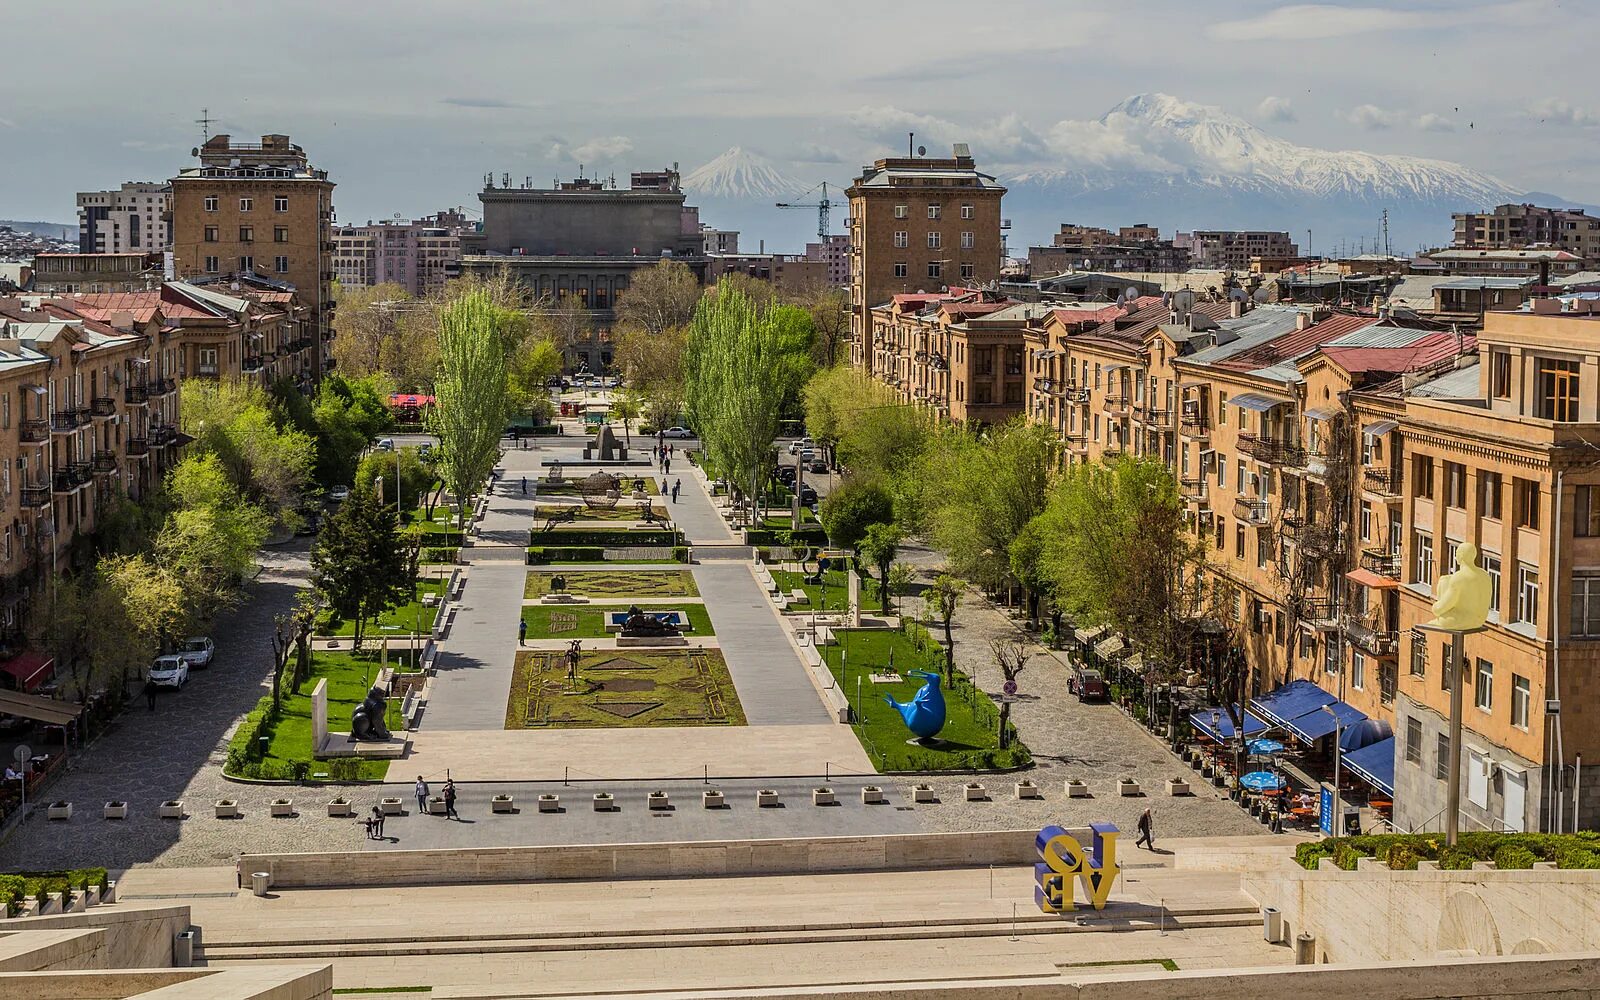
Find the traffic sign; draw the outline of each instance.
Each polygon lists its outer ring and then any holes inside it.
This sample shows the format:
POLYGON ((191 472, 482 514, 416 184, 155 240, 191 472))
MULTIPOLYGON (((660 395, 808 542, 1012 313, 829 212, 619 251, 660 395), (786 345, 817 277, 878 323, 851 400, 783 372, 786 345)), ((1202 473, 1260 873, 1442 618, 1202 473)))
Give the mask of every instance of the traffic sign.
POLYGON ((24 744, 20 744, 15 748, 13 756, 15 761, 19 768, 25 768, 33 756, 33 752, 31 748, 24 744))
POLYGON ((1004 683, 1002 689, 1003 693, 1007 696, 1015 696, 1018 692, 1018 686, 1015 680, 1008 679, 1004 683))

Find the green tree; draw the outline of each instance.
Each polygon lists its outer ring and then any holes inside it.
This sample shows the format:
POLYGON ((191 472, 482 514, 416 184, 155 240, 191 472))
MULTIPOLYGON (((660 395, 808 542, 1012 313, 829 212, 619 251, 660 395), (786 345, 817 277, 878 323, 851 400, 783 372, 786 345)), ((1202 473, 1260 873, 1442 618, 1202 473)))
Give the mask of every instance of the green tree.
POLYGON ((953 687, 954 681, 953 619, 966 586, 965 581, 949 573, 940 573, 923 595, 926 605, 940 620, 943 627, 945 658, 945 682, 947 687, 953 687))
POLYGON ((824 499, 819 509, 819 518, 832 544, 853 550, 858 549, 869 525, 893 521, 893 502, 889 494, 874 482, 851 477, 824 499))
POLYGON ((626 443, 631 447, 631 424, 640 417, 642 412, 642 406, 638 395, 630 389, 625 389, 613 395, 611 410, 614 417, 622 421, 624 426, 626 443))
POLYGON ((170 568, 156 563, 146 553, 105 555, 99 560, 96 572, 125 610, 128 623, 130 640, 153 653, 172 648, 174 643, 189 633, 192 613, 182 582, 170 568))
POLYGON ((325 524, 311 552, 312 583, 335 615, 355 623, 354 646, 361 648, 367 622, 407 599, 410 588, 405 556, 397 530, 394 509, 379 502, 375 491, 369 485, 359 484, 351 496, 325 524))
POLYGON ((785 304, 774 304, 768 310, 769 318, 775 329, 779 361, 774 374, 781 382, 780 414, 786 419, 800 419, 804 417, 803 389, 816 371, 813 348, 816 337, 813 321, 809 312, 797 306, 785 304))
POLYGON ((235 598, 239 585, 255 569, 257 552, 269 533, 272 518, 248 500, 227 475, 216 455, 199 453, 184 460, 169 473, 168 488, 177 506, 158 534, 155 547, 156 561, 176 575, 189 599, 195 620, 206 621, 235 598))
POLYGON ((358 375, 384 372, 397 376, 390 363, 401 351, 398 342, 405 336, 401 319, 412 299, 404 287, 395 283, 384 283, 373 286, 341 287, 336 299, 338 305, 334 320, 335 336, 330 349, 340 372, 358 375))
POLYGON ((511 405, 516 412, 539 423, 537 417, 548 412, 550 392, 546 384, 550 378, 559 374, 565 364, 562 352, 548 339, 538 336, 529 336, 514 349, 508 365, 508 395, 511 405))
POLYGON ((375 482, 382 481, 381 496, 387 500, 398 500, 400 509, 408 512, 424 505, 426 495, 435 481, 433 472, 423 464, 416 448, 403 447, 390 451, 374 449, 363 456, 355 474, 354 483, 370 489, 375 482), (397 463, 399 468, 399 498, 395 496, 397 463))
POLYGON ((289 523, 301 494, 310 481, 317 446, 311 435, 291 425, 286 415, 280 413, 267 390, 252 382, 195 379, 184 382, 180 424, 194 439, 188 454, 214 454, 231 480, 253 501, 277 512, 281 523, 289 523))
POLYGON ((891 523, 877 523, 868 526, 859 550, 863 560, 877 567, 879 574, 881 606, 884 613, 888 614, 891 609, 890 569, 902 541, 902 534, 899 528, 891 523))
POLYGON ((625 290, 619 294, 616 304, 617 325, 625 330, 638 330, 644 334, 646 342, 660 337, 669 331, 685 329, 692 320, 703 293, 701 285, 687 266, 676 260, 664 259, 654 266, 636 273, 625 290))
POLYGON ((507 415, 507 369, 505 330, 513 321, 513 313, 495 304, 485 292, 472 292, 442 308, 439 322, 440 368, 436 383, 436 404, 430 413, 430 427, 438 439, 439 473, 459 504, 458 526, 464 526, 470 498, 484 484, 499 456, 499 443, 507 415))

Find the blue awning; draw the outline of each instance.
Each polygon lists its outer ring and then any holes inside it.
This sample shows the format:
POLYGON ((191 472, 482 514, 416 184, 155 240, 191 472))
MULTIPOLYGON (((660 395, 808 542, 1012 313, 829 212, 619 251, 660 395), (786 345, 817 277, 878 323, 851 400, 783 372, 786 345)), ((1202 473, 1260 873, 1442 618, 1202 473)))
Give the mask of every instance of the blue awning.
POLYGON ((1347 730, 1368 719, 1363 712, 1343 702, 1333 701, 1329 706, 1336 715, 1331 715, 1320 708, 1286 723, 1285 728, 1289 733, 1306 742, 1312 742, 1335 732, 1336 728, 1347 730))
POLYGON ((1390 796, 1394 795, 1394 739, 1390 737, 1343 756, 1341 762, 1343 767, 1380 791, 1390 796))
MULTIPOLYGON (((1229 714, 1217 708, 1212 708, 1190 713, 1190 722, 1195 729, 1214 741, 1221 743, 1233 738, 1235 729, 1229 714), (1218 713, 1218 723, 1216 727, 1212 726, 1211 720, 1213 713, 1218 713)), ((1245 737, 1253 736, 1270 728, 1269 724, 1251 712, 1245 716, 1245 737)), ((1239 708, 1235 704, 1235 712, 1239 708)))
POLYGON ((1335 703, 1339 700, 1308 680, 1296 680, 1268 694, 1252 700, 1250 708, 1277 725, 1287 726, 1290 721, 1313 712, 1320 714, 1321 706, 1335 703))

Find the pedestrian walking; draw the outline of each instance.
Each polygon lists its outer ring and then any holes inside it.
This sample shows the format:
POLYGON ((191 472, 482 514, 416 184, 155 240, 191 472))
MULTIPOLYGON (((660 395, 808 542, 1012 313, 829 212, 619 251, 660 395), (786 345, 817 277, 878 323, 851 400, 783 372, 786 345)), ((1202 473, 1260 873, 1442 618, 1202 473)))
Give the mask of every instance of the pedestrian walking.
POLYGON ((422 775, 418 775, 414 789, 417 806, 417 810, 419 814, 426 814, 427 810, 427 799, 430 791, 427 783, 422 775))
POLYGON ((447 779, 443 792, 445 807, 445 815, 447 819, 452 818, 460 820, 460 816, 456 811, 455 804, 457 795, 455 786, 452 780, 447 779))
POLYGON ((526 619, 524 619, 519 622, 519 646, 524 646, 526 641, 527 625, 526 619))
POLYGON ((668 457, 663 464, 663 473, 670 473, 671 460, 670 453, 668 457))
POLYGON ((147 679, 143 689, 147 699, 148 709, 152 713, 156 710, 158 689, 153 680, 147 679))
POLYGON ((380 806, 374 805, 372 809, 373 833, 373 839, 383 839, 384 815, 380 806))
POLYGON ((521 491, 523 496, 526 496, 528 492, 528 484, 527 477, 523 476, 521 479, 521 491))
POLYGON ((678 480, 673 483, 671 491, 671 502, 674 504, 678 502, 678 498, 681 485, 681 480, 678 480))
POLYGON ((1146 808, 1142 813, 1137 822, 1138 835, 1136 839, 1136 847, 1143 846, 1154 851, 1153 834, 1153 822, 1151 809, 1146 808))

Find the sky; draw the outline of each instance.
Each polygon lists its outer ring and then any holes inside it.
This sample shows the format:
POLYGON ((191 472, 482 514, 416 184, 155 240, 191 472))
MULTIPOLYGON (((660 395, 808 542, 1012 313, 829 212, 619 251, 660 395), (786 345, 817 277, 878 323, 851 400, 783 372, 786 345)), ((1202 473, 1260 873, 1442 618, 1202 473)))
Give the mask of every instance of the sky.
POLYGON ((1408 0, 1305 4, 1242 0, 1019 0, 994 5, 942 0, 780 3, 761 0, 615 0, 605 3, 274 0, 273 4, 169 0, 146 6, 79 0, 71 5, 15 4, 5 12, 7 100, 0 103, 0 218, 71 222, 75 192, 170 176, 191 162, 203 108, 217 130, 252 140, 264 132, 289 133, 338 184, 334 199, 342 222, 424 214, 457 204, 473 208, 486 171, 545 183, 583 168, 590 176, 680 164, 686 172, 735 144, 759 152, 798 180, 846 182, 865 161, 902 150, 908 129, 937 141, 964 136, 982 163, 1017 170, 1051 166, 1087 122, 1132 94, 1156 91, 1221 108, 1299 145, 1441 158, 1487 172, 1516 190, 1547 191, 1576 202, 1600 203, 1600 172, 1592 169, 1600 125, 1600 88, 1587 81, 1600 27, 1588 0, 1408 0))

